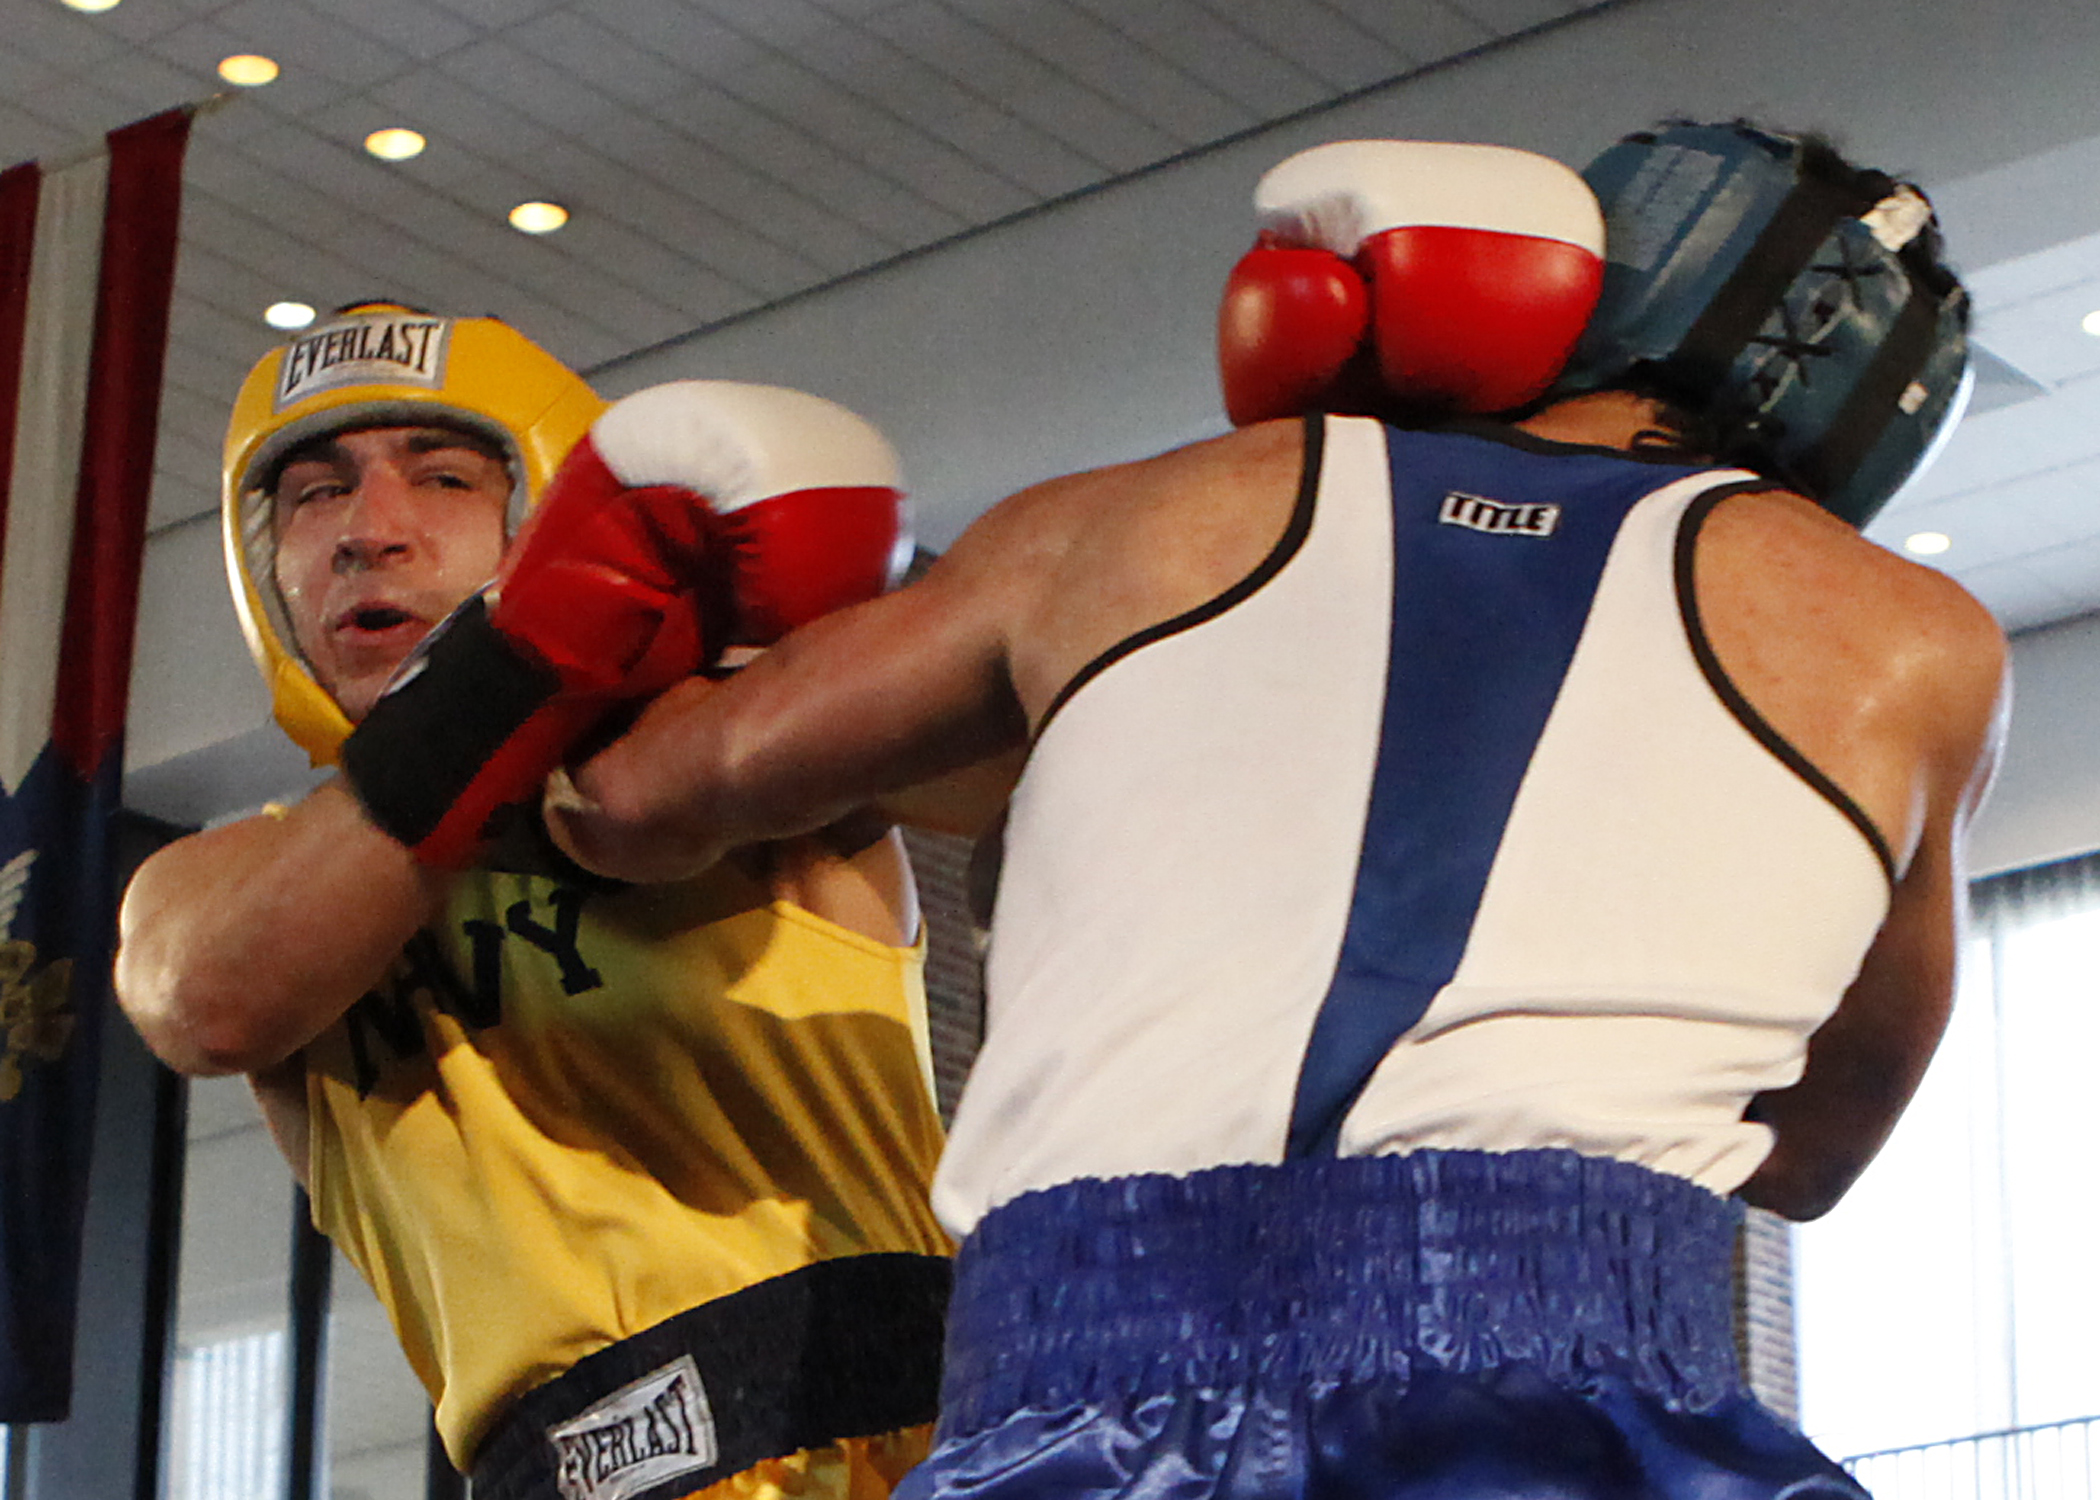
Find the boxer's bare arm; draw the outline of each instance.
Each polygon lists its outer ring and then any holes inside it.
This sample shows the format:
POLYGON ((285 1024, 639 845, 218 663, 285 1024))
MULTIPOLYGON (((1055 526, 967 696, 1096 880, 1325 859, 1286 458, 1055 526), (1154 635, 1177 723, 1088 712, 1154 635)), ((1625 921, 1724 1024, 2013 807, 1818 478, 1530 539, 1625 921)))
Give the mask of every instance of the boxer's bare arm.
POLYGON ((1016 745, 951 773, 877 798, 875 808, 888 821, 924 831, 974 839, 980 837, 997 821, 1013 791, 1026 760, 1025 746, 1016 745))
POLYGON ((573 773, 573 796, 557 776, 547 802, 547 826, 558 844, 585 866, 627 881, 651 882, 688 877, 739 845, 812 832, 885 793, 899 792, 1022 744, 1029 725, 1011 682, 1006 654, 1010 611, 1025 608, 1026 579, 1011 575, 991 546, 981 555, 967 537, 912 587, 806 625, 719 686, 698 678, 656 698, 628 732, 573 773))
POLYGON ((311 1188, 310 1166, 311 1126, 307 1094, 306 1073, 302 1057, 296 1053, 277 1064, 249 1075, 249 1082, 270 1135, 290 1167, 296 1181, 304 1188, 311 1188))
POLYGON ((1008 768, 1056 694, 1079 668, 1116 641, 1209 598, 1253 571, 1288 522, 1302 461, 1302 426, 1282 421, 1255 427, 1146 461, 1063 478, 1019 493, 980 518, 918 584, 800 629, 724 685, 681 685, 654 702, 629 733, 575 773, 576 798, 550 798, 547 821, 558 842, 587 867, 630 880, 662 880, 688 874, 737 844, 813 829, 863 803, 1001 756, 1008 768))
POLYGON ((284 812, 247 819, 183 838, 152 856, 135 875, 122 903, 116 982, 119 1001, 152 1050, 171 1067, 188 1074, 255 1073, 283 1061, 329 1024, 378 981, 414 930, 436 909, 448 877, 419 865, 404 847, 372 827, 348 792, 332 781, 284 812))
MULTIPOLYGON (((301 1182, 307 1182, 309 1133, 305 1069, 298 1050, 377 983, 414 931, 434 915, 449 877, 417 864, 397 842, 378 833, 336 783, 331 783, 281 815, 259 816, 179 840, 145 862, 125 895, 116 976, 120 1003, 157 1055, 177 1071, 199 1076, 246 1072, 271 1135, 301 1182)), ((853 848, 835 848, 825 836, 790 840, 765 850, 761 875, 773 895, 882 942, 913 942, 919 919, 915 892, 897 835, 880 828, 853 848)))
MULTIPOLYGON (((1807 597, 1828 599, 1796 641, 1797 680, 1815 684, 1790 697, 1766 690, 1761 706, 1862 804, 1887 836, 1899 865, 1888 914, 1842 1003, 1810 1040, 1805 1071, 1796 1085, 1758 1096, 1749 1112, 1775 1132, 1774 1150, 1741 1191, 1745 1200, 1795 1219, 1815 1218, 1833 1206, 1883 1145, 1916 1088, 1947 1024, 1953 996, 1963 897, 1962 846, 1966 828, 1994 770, 2006 708, 2006 644, 1994 620, 1951 581, 1857 542, 1847 530, 1844 549, 1859 565, 1839 568, 1852 586, 1830 594, 1838 578, 1806 563, 1781 539, 1767 549, 1766 566, 1805 568, 1807 597)), ((1767 670, 1785 658, 1768 643, 1767 670)))
POLYGON ((769 895, 881 943, 906 947, 917 939, 921 916, 916 887, 900 834, 877 814, 861 813, 814 834, 766 843, 735 852, 733 862, 765 887, 769 895))

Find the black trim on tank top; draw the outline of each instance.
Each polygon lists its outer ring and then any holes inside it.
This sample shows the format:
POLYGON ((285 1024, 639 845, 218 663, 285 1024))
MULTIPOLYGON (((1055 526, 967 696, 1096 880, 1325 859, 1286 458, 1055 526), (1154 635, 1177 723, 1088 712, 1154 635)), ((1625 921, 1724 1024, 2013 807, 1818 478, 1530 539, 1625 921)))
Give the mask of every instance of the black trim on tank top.
POLYGON ((1680 520, 1675 551, 1675 582, 1677 599, 1688 642, 1704 677, 1728 710, 1754 738, 1855 825, 1868 842, 1892 887, 1897 878, 1896 863, 1885 837, 1860 805, 1776 730, 1750 702, 1727 675, 1703 627, 1695 594, 1694 559, 1696 540, 1705 521, 1720 501, 1735 495, 1781 489, 1766 480, 1724 484, 1701 494, 1689 505, 1680 520))
POLYGON ((1271 580, 1297 554, 1309 534, 1324 452, 1325 424, 1319 414, 1308 414, 1304 419, 1305 449, 1298 492, 1290 519, 1273 549, 1249 574, 1203 604, 1134 633, 1113 644, 1079 669, 1054 697, 1035 730, 1032 739, 1038 741, 1064 705, 1084 686, 1113 664, 1144 646, 1202 624, 1239 604, 1271 580))

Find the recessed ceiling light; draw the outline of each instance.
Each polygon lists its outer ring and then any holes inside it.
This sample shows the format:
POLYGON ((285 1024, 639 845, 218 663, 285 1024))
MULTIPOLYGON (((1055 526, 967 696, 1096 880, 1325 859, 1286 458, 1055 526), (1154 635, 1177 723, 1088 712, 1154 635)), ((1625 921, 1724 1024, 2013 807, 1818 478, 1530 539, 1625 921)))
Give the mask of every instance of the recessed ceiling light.
POLYGON ((217 70, 222 79, 239 87, 258 87, 274 81, 281 73, 278 64, 270 58, 255 54, 235 54, 222 59, 217 70))
POLYGON ((114 8, 120 0, 63 0, 64 4, 77 11, 93 13, 104 12, 114 8))
POLYGON ((410 129, 396 127, 377 130, 366 136, 364 144, 369 153, 383 160, 400 161, 414 157, 423 151, 427 143, 422 135, 410 129))
POLYGON ((2085 315, 2081 323, 2082 330, 2090 335, 2100 337, 2100 308, 2085 315))
POLYGON ((545 234, 560 228, 569 220, 568 210, 558 204, 542 201, 528 201, 517 205, 509 212, 508 221, 513 227, 530 234, 545 234))
POLYGON ((292 301, 283 301, 272 304, 264 313, 265 320, 270 326, 284 330, 295 330, 309 326, 316 319, 316 310, 311 305, 292 301))
POLYGON ((1934 531, 1922 531, 1905 538, 1904 545, 1906 550, 1918 556, 1931 556, 1947 552, 1953 543, 1947 534, 1934 531))

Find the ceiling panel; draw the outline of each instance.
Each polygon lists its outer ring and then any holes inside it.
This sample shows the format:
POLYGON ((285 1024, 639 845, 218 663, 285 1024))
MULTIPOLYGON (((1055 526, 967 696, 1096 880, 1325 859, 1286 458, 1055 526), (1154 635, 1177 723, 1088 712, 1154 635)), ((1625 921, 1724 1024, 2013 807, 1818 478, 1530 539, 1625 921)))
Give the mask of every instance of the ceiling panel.
POLYGON ((279 61, 289 71, 297 70, 353 86, 373 86, 393 76, 413 61, 410 54, 389 46, 337 18, 337 10, 290 0, 236 0, 212 13, 219 24, 250 40, 255 49, 279 61))
POLYGON ((1063 140, 1105 172, 1133 171, 1178 150, 1178 141, 1092 87, 950 7, 929 1, 892 7, 869 19, 870 28, 954 79, 960 80, 1030 124, 1063 140))
POLYGON ((1025 121, 974 84, 969 86, 868 33, 843 29, 812 41, 798 57, 840 90, 905 123, 931 141, 947 142, 1037 199, 1053 197, 1100 180, 1109 169, 1068 146, 1056 136, 1025 121))
POLYGON ((720 80, 743 72, 767 54, 759 44, 738 34, 702 8, 656 0, 604 0, 596 6, 570 8, 596 19, 691 76, 720 80))
POLYGON ((638 105, 652 103, 690 86, 693 78, 651 49, 638 46, 626 35, 581 12, 567 9, 549 12, 504 34, 514 43, 623 100, 638 105))
POLYGON ((133 115, 156 112, 167 98, 183 98, 191 86, 191 71, 154 54, 139 50, 126 50, 98 59, 92 68, 95 84, 110 96, 123 101, 133 115))
POLYGON ((1328 25, 1307 26, 1302 12, 1258 6, 1230 7, 1213 3, 1213 10, 1225 10, 1242 32, 1317 79, 1329 93, 1366 87, 1396 75, 1408 66, 1407 60, 1389 44, 1332 11, 1328 25))
POLYGON ((1509 34, 1560 18, 1582 8, 1565 0, 1448 0, 1453 7, 1494 34, 1509 34))
POLYGON ((2083 330, 2080 320, 2100 307, 2095 292, 2099 276, 1991 309, 1978 318, 1978 334, 1997 355, 2034 380, 2051 387, 2100 373, 2100 338, 2083 330))
POLYGON ((573 7, 564 0, 436 0, 443 8, 483 28, 499 28, 521 23, 550 10, 573 7))
POLYGON ((44 74, 75 74, 102 60, 124 51, 128 45, 119 29, 97 24, 89 18, 50 4, 10 6, 6 13, 7 50, 18 58, 31 59, 44 74))
POLYGON ((472 44, 480 33, 474 25, 422 0, 358 0, 336 12, 342 22, 368 35, 401 56, 413 59, 427 58, 472 44))
POLYGON ((66 76, 54 73, 14 92, 12 101, 56 133, 43 136, 48 141, 62 141, 64 145, 46 149, 64 150, 96 137, 112 119, 122 122, 153 110, 132 99, 121 98, 80 76, 66 76))
POLYGON ((1333 94, 1310 75, 1279 54, 1259 45, 1227 20, 1191 0, 1079 0, 1095 17, 1225 96, 1247 112, 1247 124, 1296 112, 1333 94))
POLYGON ((823 45, 827 39, 852 30, 853 19, 844 13, 811 4, 808 0, 706 0, 701 7, 728 28, 771 50, 806 56, 810 48, 823 45))
POLYGON ((448 160, 448 145, 499 159, 529 163, 556 134, 572 136, 588 132, 589 122, 570 122, 562 112, 577 103, 573 91, 562 90, 546 99, 544 108, 524 90, 481 91, 438 67, 419 67, 385 80, 371 90, 365 107, 371 114, 370 130, 390 121, 410 123, 440 148, 403 165, 409 176, 437 170, 448 160))
POLYGON ((1047 0, 1040 4, 1015 5, 1009 0, 952 0, 954 7, 986 29, 1031 52, 1049 67, 1061 70, 1143 120, 1149 121, 1184 148, 1205 140, 1218 139, 1247 127, 1247 113, 1225 96, 1147 49, 1133 46, 1127 36, 1064 0, 1047 0))
POLYGON ((1380 36, 1408 59, 1409 68, 1419 68, 1495 40, 1497 30, 1469 16, 1446 0, 1428 0, 1421 4, 1395 5, 1386 0, 1325 0, 1328 5, 1374 35, 1380 36))
MULTIPOLYGON (((927 238, 960 230, 966 222, 889 179, 869 173, 864 164, 792 125, 713 88, 697 87, 658 106, 657 117, 676 134, 642 153, 670 187, 743 220, 742 231, 756 243, 776 246, 794 258, 807 258, 825 278, 876 261, 927 238)), ((759 268, 752 284, 772 296, 772 273, 759 268)), ((697 254, 710 253, 705 241, 693 240, 697 254)))

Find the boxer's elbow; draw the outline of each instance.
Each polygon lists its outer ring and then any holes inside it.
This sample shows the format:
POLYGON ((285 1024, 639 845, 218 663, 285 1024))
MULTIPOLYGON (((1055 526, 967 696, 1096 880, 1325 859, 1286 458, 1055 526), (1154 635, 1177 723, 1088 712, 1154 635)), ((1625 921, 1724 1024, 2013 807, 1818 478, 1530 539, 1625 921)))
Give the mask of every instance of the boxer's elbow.
POLYGON ((1836 1103, 1803 1084, 1755 1096, 1744 1117, 1772 1131, 1772 1146, 1758 1168, 1737 1191, 1744 1202, 1797 1222, 1808 1222, 1831 1211, 1871 1162, 1894 1122, 1894 1112, 1861 1108, 1863 1100, 1855 1093, 1842 1093, 1836 1103))
POLYGON ((115 990, 120 1006, 150 1050, 168 1067, 189 1077, 252 1072, 282 1060, 291 1051, 244 998, 253 994, 252 975, 246 985, 239 974, 217 971, 217 966, 178 963, 151 952, 151 944, 127 940, 118 949, 114 971, 115 990))
POLYGON ((1858 1168, 1832 1160, 1802 1162, 1794 1159, 1791 1154, 1776 1149, 1738 1191, 1738 1196, 1750 1206, 1766 1210, 1794 1222, 1807 1222, 1824 1216, 1839 1202, 1858 1174, 1858 1168))

